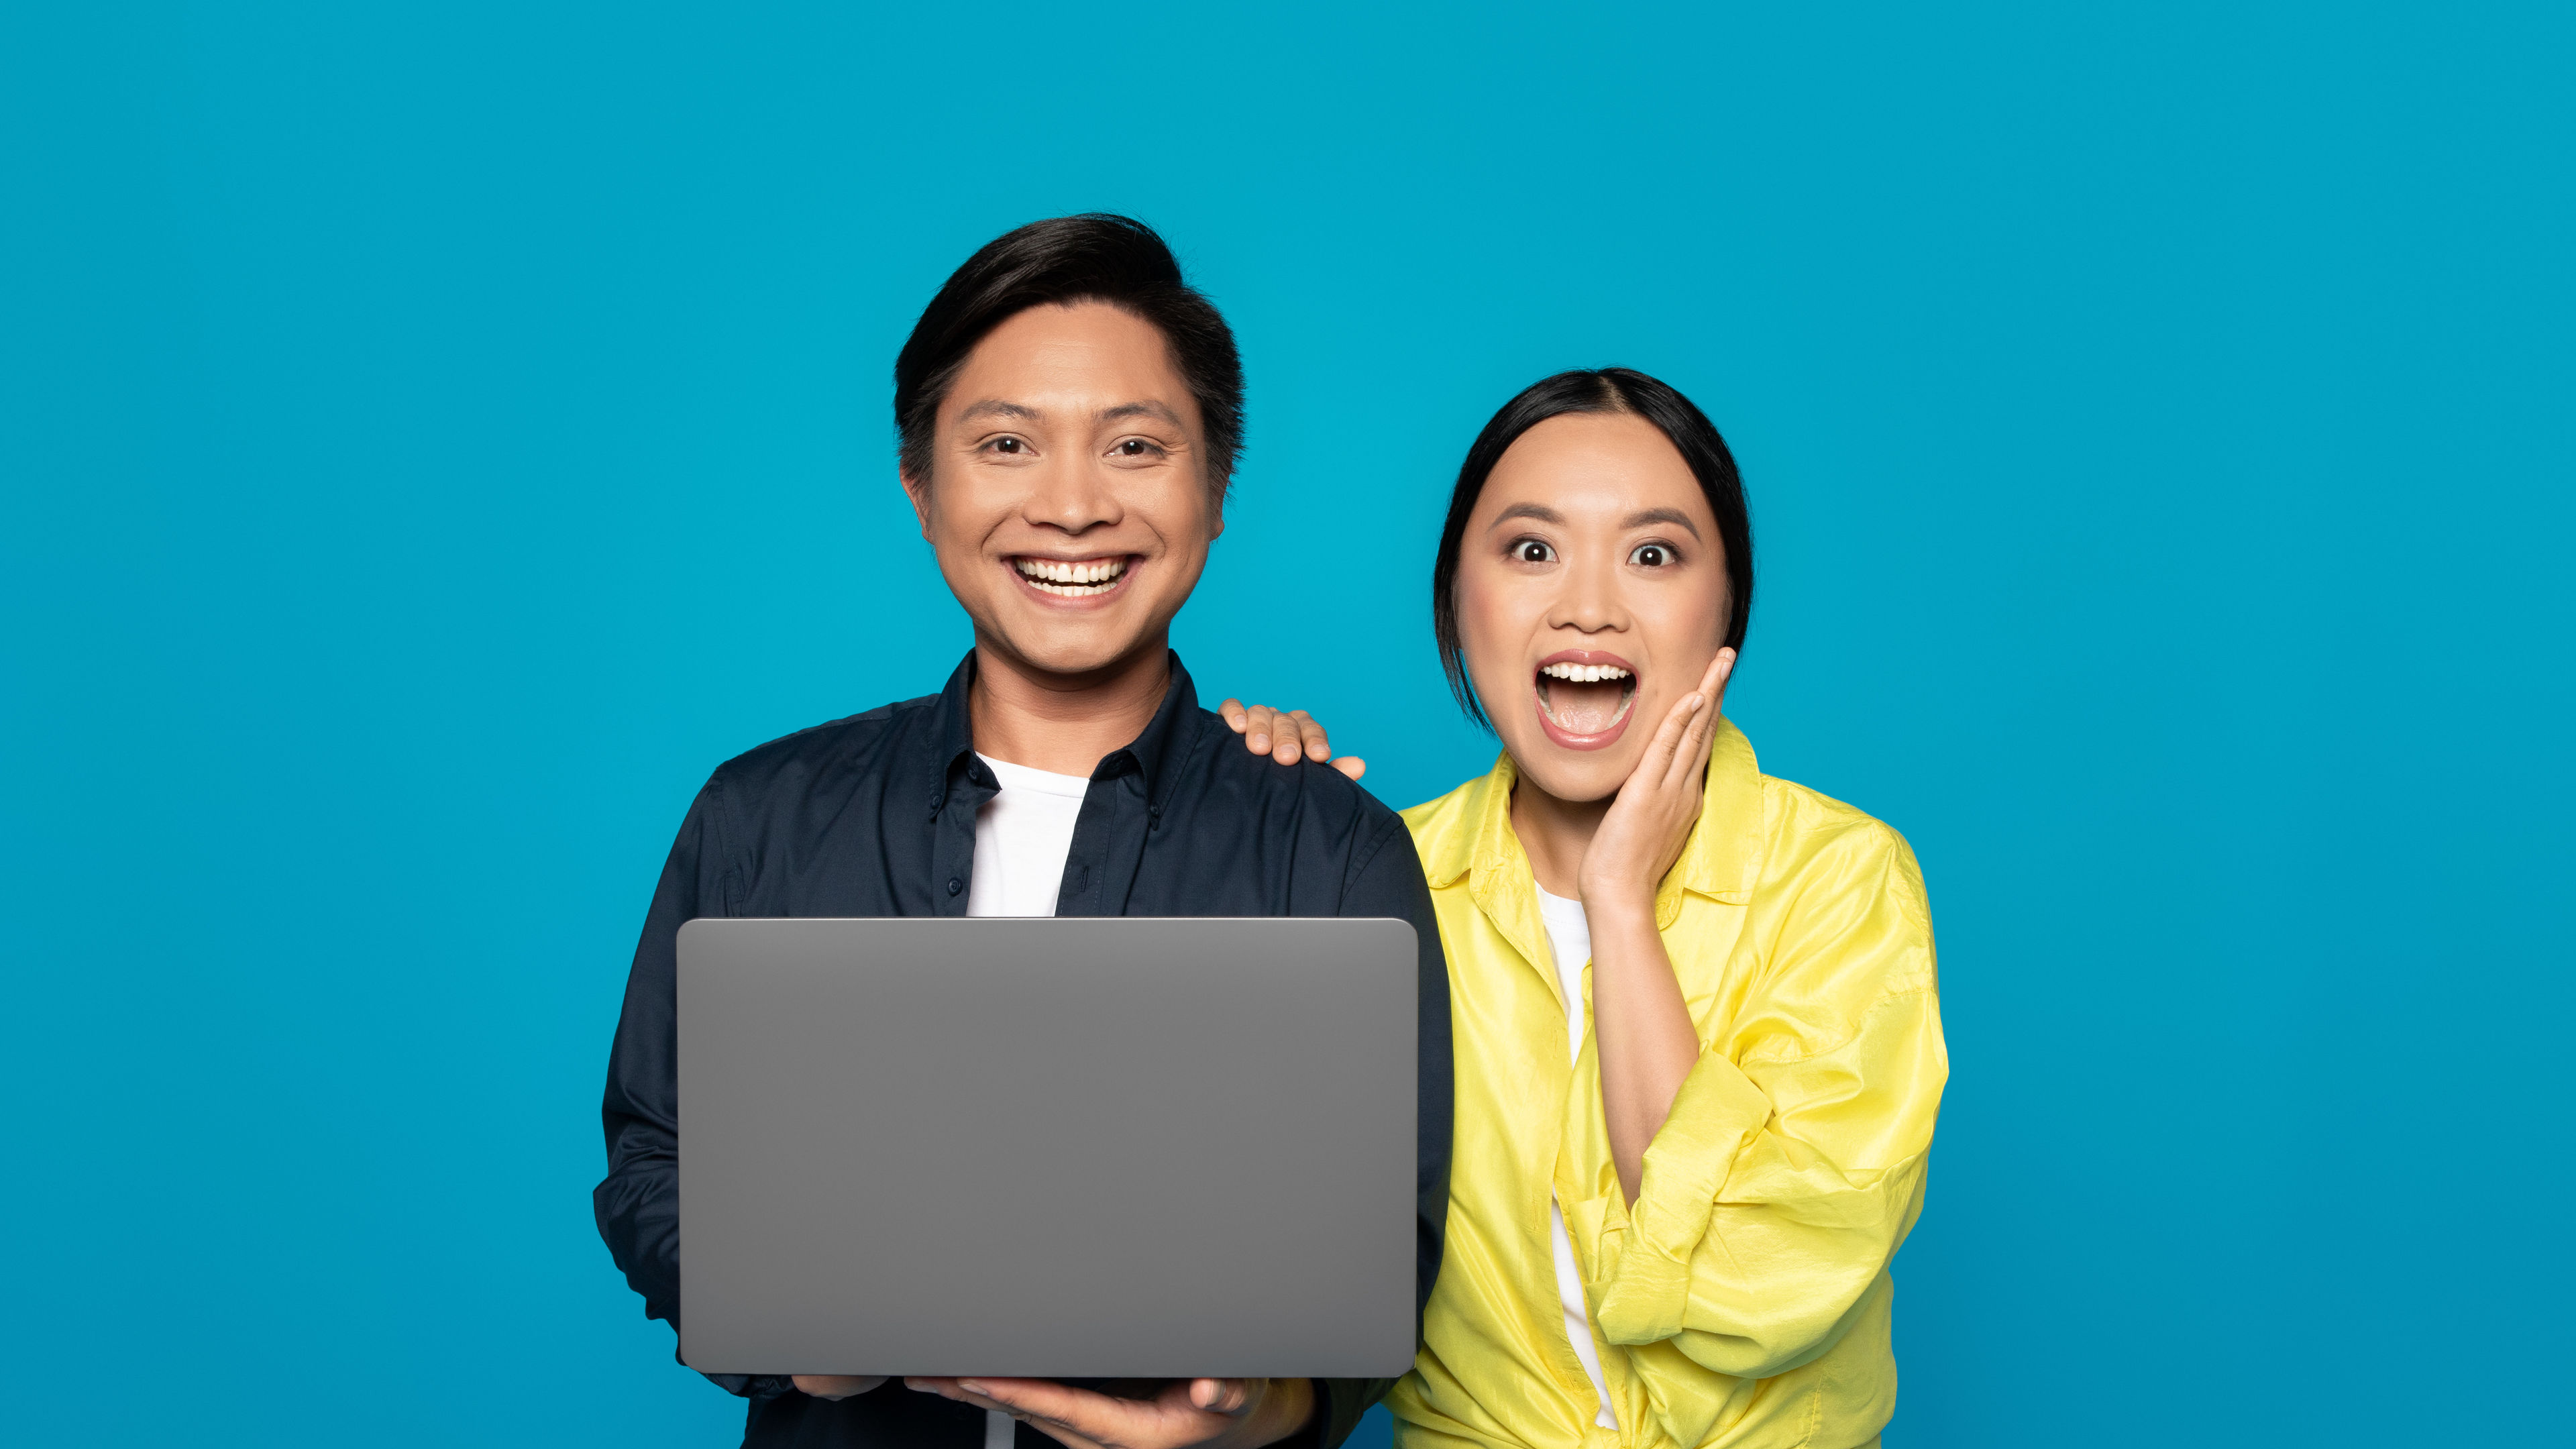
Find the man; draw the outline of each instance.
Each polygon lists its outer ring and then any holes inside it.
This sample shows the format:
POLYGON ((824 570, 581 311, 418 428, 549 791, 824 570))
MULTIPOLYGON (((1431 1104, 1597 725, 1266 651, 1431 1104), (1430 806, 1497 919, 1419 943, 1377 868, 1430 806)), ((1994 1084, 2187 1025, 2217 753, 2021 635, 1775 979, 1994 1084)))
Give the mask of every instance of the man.
MULTIPOLYGON (((973 622, 974 648, 939 695, 883 707, 768 743, 719 767, 692 804, 664 870, 631 972, 604 1103, 610 1174, 593 1195, 603 1237, 651 1316, 679 1322, 673 971, 677 927, 696 916, 1053 915, 1400 916, 1421 940, 1417 1310, 1436 1276, 1445 1211, 1451 1073, 1445 967, 1423 875, 1402 821, 1334 770, 1300 758, 1292 721, 1280 723, 1279 768, 1248 752, 1197 699, 1167 636, 1217 537, 1240 434, 1241 369, 1229 329, 1149 228, 1118 216, 1079 216, 1032 223, 985 246, 950 278, 920 318, 895 367, 901 477, 947 583, 973 622)), ((1038 1380, 720 1377, 750 1401, 746 1445, 1337 1445, 1385 1381, 1195 1380, 1139 1402, 1038 1380)))

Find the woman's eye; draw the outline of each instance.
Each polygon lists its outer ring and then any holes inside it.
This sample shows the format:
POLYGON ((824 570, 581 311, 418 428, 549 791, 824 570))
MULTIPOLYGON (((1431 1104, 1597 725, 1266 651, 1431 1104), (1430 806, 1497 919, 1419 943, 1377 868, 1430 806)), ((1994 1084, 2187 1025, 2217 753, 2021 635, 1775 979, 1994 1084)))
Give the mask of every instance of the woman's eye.
POLYGON ((1640 545, 1630 553, 1630 563, 1647 568, 1660 568, 1672 562, 1671 550, 1665 545, 1649 543, 1640 545))
POLYGON ((1132 438, 1121 441, 1115 449, 1120 456, 1131 457, 1145 456, 1152 451, 1152 446, 1143 439, 1132 438))
POLYGON ((1528 539, 1515 544, 1513 548, 1513 557, 1518 561, 1532 564, 1550 562, 1554 557, 1552 549, 1540 540, 1528 539))
POLYGON ((1010 437, 1003 437, 994 440, 990 445, 995 451, 1007 454, 1015 454, 1024 451, 1024 444, 1018 439, 1010 437))

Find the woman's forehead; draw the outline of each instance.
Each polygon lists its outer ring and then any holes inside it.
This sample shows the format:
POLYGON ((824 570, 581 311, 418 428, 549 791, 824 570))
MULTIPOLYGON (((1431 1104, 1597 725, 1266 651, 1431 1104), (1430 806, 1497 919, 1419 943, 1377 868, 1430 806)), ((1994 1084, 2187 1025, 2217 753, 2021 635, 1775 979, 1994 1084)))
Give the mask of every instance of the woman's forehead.
POLYGON ((1646 419, 1627 413, 1576 413, 1547 418, 1519 436, 1496 463, 1478 499, 1476 513, 1490 523, 1509 511, 1518 516, 1616 528, 1640 513, 1680 511, 1708 530, 1715 518, 1696 476, 1668 438, 1646 419))

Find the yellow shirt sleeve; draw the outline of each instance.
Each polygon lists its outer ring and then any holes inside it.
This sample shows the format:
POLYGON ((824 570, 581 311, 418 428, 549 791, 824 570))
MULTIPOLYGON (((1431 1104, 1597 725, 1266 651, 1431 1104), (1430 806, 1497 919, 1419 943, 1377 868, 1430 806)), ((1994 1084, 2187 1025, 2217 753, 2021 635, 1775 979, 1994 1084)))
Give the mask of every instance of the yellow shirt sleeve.
MULTIPOLYGON (((1598 1221, 1597 1250, 1583 1266, 1603 1337, 1615 1344, 1670 1342, 1693 1361, 1720 1374, 1766 1379, 1810 1361, 1837 1343, 1850 1314, 1893 1255, 1920 1209, 1925 1160, 1946 1072, 1929 923, 1918 868, 1901 838, 1873 821, 1822 842, 1747 925, 1765 968, 1722 1041, 1708 1044, 1645 1156, 1639 1198, 1630 1206, 1614 1182, 1568 1211, 1598 1221)), ((1696 934, 1679 928, 1665 932, 1669 949, 1696 934)))

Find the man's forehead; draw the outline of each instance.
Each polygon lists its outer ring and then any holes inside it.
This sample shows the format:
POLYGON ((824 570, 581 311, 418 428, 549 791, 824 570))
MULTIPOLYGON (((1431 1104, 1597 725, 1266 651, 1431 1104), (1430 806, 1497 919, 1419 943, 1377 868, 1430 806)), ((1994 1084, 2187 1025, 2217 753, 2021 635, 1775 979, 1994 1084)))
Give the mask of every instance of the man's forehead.
MULTIPOLYGON (((956 415, 960 423, 986 419, 1038 423, 1047 421, 1054 413, 1040 402, 996 397, 985 397, 966 404, 956 415)), ((1184 420, 1175 410, 1163 402, 1148 399, 1122 402, 1091 409, 1061 409, 1053 410, 1102 422, 1142 418, 1158 420, 1175 427, 1185 426, 1184 420)))

